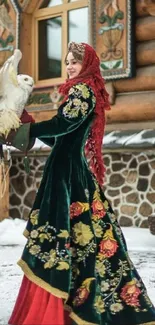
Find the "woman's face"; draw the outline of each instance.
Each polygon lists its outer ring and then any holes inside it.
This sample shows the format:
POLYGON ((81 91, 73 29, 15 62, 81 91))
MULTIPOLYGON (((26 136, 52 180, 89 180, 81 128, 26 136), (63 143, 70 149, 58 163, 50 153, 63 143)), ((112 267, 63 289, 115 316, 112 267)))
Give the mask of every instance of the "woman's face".
POLYGON ((69 77, 69 79, 70 79, 74 78, 78 76, 82 68, 82 63, 81 63, 75 59, 72 53, 70 52, 69 52, 66 59, 66 70, 69 77))

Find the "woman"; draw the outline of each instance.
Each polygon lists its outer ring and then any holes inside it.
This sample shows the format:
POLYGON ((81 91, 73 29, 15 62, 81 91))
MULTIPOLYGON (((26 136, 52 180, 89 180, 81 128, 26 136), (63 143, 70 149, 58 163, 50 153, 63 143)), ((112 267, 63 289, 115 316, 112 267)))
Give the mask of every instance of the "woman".
POLYGON ((67 325, 71 324, 92 325, 96 324, 107 325, 127 325, 146 324, 155 325, 155 310, 147 295, 145 287, 137 272, 129 258, 125 241, 123 235, 112 210, 102 190, 104 169, 101 153, 102 140, 104 131, 105 117, 105 110, 109 108, 108 96, 105 89, 103 79, 100 73, 99 60, 93 48, 84 43, 77 44, 72 42, 69 46, 68 53, 66 57, 66 67, 69 78, 60 88, 60 92, 64 95, 64 100, 59 108, 57 116, 48 121, 24 125, 17 131, 18 137, 22 143, 23 127, 25 135, 26 129, 30 130, 30 139, 37 138, 51 145, 55 142, 52 152, 47 161, 42 181, 33 206, 26 229, 24 233, 28 239, 21 259, 18 263, 25 273, 15 307, 8 324, 15 325, 67 325), (89 160, 89 168, 86 158, 89 160))

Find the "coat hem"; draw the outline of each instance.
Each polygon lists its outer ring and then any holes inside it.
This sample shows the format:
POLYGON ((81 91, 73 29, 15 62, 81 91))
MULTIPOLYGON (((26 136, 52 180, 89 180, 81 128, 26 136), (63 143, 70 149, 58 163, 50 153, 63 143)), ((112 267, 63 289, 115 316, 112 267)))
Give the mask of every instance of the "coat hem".
POLYGON ((99 325, 99 323, 93 323, 89 321, 86 321, 82 319, 78 316, 72 311, 71 312, 69 315, 69 317, 79 325, 99 325))
MULTIPOLYGON (((21 268, 28 279, 37 285, 44 289, 48 292, 59 298, 65 299, 66 302, 69 296, 68 293, 62 291, 56 288, 55 288, 48 284, 43 280, 34 274, 29 267, 26 262, 21 259, 16 263, 21 267, 21 268)), ((64 303, 64 309, 68 311, 69 313, 69 317, 74 320, 77 324, 78 325, 99 325, 96 323, 94 323, 86 321, 82 319, 73 312, 71 307, 68 305, 64 303)))
MULTIPOLYGON (((67 292, 64 292, 56 288, 55 288, 48 284, 43 280, 34 274, 29 267, 26 262, 21 259, 17 262, 17 263, 21 268, 28 279, 33 282, 37 285, 44 289, 48 292, 59 298, 63 298, 66 302, 69 296, 67 292)), ((97 323, 93 323, 89 321, 86 321, 82 319, 76 314, 75 314, 70 306, 64 303, 64 309, 68 311, 69 313, 69 317, 79 325, 98 325, 97 323)), ((155 321, 151 321, 151 322, 142 323, 138 324, 131 324, 134 325, 155 325, 155 321)))
MULTIPOLYGON (((137 325, 155 325, 155 321, 152 322, 142 323, 142 324, 137 324, 137 325)), ((136 324, 135 325, 136 325, 136 324)))
POLYGON ((24 273, 30 281, 34 282, 37 285, 44 289, 48 292, 54 295, 59 298, 65 299, 65 301, 67 300, 69 295, 67 294, 69 293, 65 292, 53 287, 37 276, 33 273, 29 267, 26 262, 21 259, 16 263, 20 266, 24 273))

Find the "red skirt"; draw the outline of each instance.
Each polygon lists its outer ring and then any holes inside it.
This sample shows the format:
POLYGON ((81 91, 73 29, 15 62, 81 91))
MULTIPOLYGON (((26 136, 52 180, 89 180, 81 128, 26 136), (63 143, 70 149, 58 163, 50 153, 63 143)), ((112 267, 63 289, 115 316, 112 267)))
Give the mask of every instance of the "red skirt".
POLYGON ((22 283, 19 292, 12 314, 7 324, 18 325, 59 325, 71 325, 71 320, 69 316, 69 312, 64 310, 63 300, 54 296, 27 279, 28 278, 24 275, 22 283))

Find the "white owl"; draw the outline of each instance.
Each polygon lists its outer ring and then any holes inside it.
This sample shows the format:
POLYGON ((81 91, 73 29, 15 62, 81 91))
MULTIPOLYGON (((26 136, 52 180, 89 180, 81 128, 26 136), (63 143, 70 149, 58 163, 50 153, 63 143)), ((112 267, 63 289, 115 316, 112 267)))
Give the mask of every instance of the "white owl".
POLYGON ((21 74, 17 74, 18 64, 22 57, 22 53, 19 49, 15 49, 14 54, 10 57, 7 60, 2 67, 0 71, 0 135, 7 136, 11 129, 18 129, 21 123, 20 120, 23 110, 33 89, 34 83, 33 78, 27 75, 21 74))

